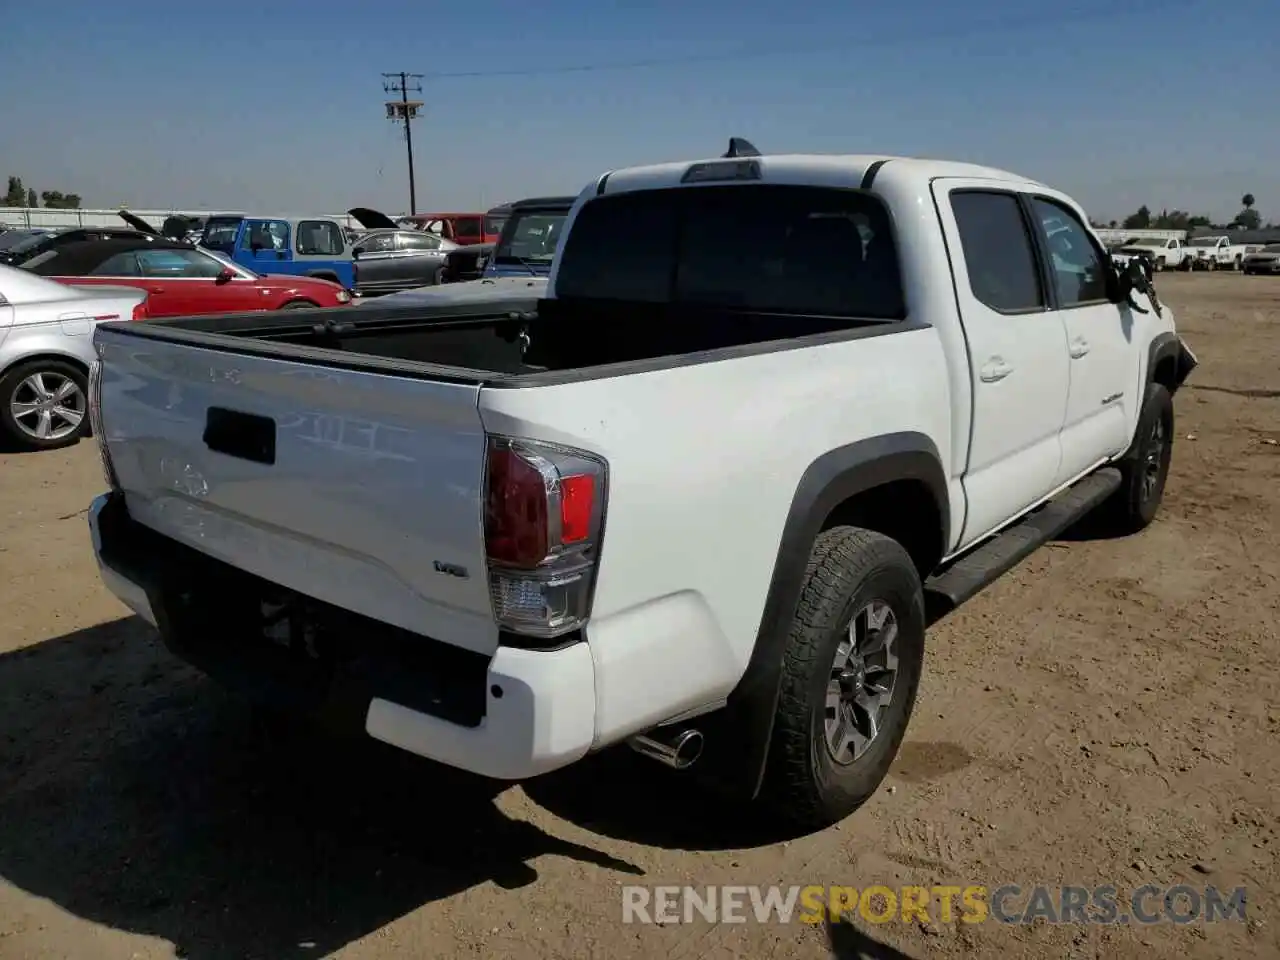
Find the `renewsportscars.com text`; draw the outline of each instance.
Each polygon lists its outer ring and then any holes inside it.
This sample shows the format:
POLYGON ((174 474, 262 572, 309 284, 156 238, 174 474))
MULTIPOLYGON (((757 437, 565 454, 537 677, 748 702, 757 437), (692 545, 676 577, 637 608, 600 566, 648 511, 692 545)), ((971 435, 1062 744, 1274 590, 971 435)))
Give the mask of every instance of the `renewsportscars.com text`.
POLYGON ((1246 919, 1246 895, 1244 887, 1222 892, 1215 887, 1145 885, 1127 890, 1108 885, 1093 887, 1007 884, 992 889, 984 885, 950 886, 769 886, 628 886, 622 888, 623 923, 803 923, 814 924, 854 917, 876 925, 893 922, 1029 924, 1038 921, 1054 924, 1140 924, 1210 922, 1246 919))

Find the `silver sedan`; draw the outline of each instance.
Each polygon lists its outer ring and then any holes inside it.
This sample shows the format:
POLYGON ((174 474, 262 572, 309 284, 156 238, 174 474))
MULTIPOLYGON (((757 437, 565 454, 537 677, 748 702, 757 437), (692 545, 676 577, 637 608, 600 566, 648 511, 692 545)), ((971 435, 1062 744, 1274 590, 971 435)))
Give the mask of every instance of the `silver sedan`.
POLYGON ((76 287, 49 280, 20 269, 0 266, 0 444, 34 451, 72 445, 89 431, 89 370, 96 358, 92 343, 94 327, 103 321, 145 319, 146 291, 122 287, 76 287))

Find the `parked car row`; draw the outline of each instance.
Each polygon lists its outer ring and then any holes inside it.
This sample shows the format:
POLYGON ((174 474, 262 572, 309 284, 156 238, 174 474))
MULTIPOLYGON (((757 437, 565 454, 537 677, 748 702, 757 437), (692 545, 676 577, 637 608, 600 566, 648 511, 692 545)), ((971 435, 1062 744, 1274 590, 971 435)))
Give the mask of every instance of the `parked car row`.
POLYGON ((148 293, 148 317, 160 317, 345 305, 351 302, 351 295, 343 286, 318 277, 259 274, 219 253, 184 242, 159 239, 116 239, 70 243, 53 248, 26 262, 22 268, 37 275, 79 286, 129 286, 148 293))
POLYGON ((1229 235, 1195 237, 1185 242, 1177 238, 1135 238, 1112 247, 1112 258, 1123 267, 1131 259, 1142 259, 1150 273, 1170 269, 1193 270, 1242 270, 1246 259, 1261 249, 1260 245, 1235 243, 1229 235))
POLYGON ((259 217, 237 214, 214 215, 197 226, 181 218, 169 218, 160 230, 122 210, 127 226, 4 231, 0 241, 0 365, 0 440, 27 448, 46 449, 76 442, 89 428, 85 405, 92 326, 105 318, 135 320, 344 306, 357 294, 370 297, 387 292, 411 302, 464 303, 508 298, 534 305, 544 291, 562 226, 575 197, 532 198, 503 206, 484 222, 498 231, 493 240, 464 244, 444 234, 458 236, 460 226, 447 216, 434 216, 440 231, 404 226, 373 210, 357 208, 351 212, 367 229, 354 237, 333 218, 259 217))
POLYGON ((1245 256, 1241 265, 1242 272, 1246 274, 1280 274, 1280 244, 1267 244, 1260 249, 1245 256))

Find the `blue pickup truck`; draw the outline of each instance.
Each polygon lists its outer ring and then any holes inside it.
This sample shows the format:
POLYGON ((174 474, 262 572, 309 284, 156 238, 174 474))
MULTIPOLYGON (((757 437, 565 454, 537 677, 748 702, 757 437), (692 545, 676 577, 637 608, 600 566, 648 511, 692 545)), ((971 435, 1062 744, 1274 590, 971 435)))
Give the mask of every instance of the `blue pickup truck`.
POLYGON ((330 280, 350 289, 354 287, 355 279, 351 245, 343 225, 335 219, 320 217, 254 217, 239 215, 218 215, 207 218, 199 244, 220 252, 258 273, 306 276, 330 280))

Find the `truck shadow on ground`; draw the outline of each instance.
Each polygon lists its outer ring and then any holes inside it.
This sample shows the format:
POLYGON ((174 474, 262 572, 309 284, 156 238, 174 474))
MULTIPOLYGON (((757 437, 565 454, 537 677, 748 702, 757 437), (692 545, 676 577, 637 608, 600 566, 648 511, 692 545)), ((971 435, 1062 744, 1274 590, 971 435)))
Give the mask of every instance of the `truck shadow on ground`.
POLYGON ((860 930, 849 921, 827 922, 826 929, 828 942, 833 960, 914 960, 911 956, 893 947, 876 940, 860 930))
POLYGON ((643 871, 589 847, 564 841, 501 813, 493 799, 507 786, 464 775, 365 740, 350 744, 324 737, 265 735, 244 705, 169 656, 139 620, 111 622, 0 657, 0 877, 78 916, 125 931, 165 938, 190 960, 325 955, 425 904, 489 881, 513 890, 538 879, 530 860, 553 854, 618 871, 620 879, 643 871))

